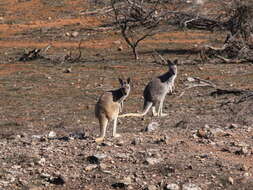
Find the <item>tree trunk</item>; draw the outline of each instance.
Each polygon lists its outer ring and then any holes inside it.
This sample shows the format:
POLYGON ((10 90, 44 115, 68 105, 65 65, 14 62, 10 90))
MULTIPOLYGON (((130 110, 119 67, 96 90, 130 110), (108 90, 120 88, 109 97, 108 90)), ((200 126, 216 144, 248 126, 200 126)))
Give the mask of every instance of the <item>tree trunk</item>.
POLYGON ((138 60, 139 58, 139 56, 136 48, 138 47, 136 46, 132 46, 132 50, 134 55, 135 60, 138 60))

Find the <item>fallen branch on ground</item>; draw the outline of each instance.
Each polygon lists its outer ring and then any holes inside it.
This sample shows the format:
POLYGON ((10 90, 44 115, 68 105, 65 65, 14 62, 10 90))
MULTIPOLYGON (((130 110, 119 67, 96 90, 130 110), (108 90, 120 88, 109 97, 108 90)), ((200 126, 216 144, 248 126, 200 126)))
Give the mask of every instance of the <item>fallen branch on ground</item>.
POLYGON ((42 53, 46 53, 51 46, 51 44, 50 44, 44 48, 40 49, 35 48, 35 49, 32 50, 27 53, 24 53, 19 59, 19 61, 25 61, 23 62, 35 60, 36 59, 43 58, 45 57, 40 54, 42 53))
POLYGON ((228 94, 240 95, 251 92, 246 90, 234 89, 230 90, 217 88, 215 91, 210 93, 211 96, 218 96, 228 94))

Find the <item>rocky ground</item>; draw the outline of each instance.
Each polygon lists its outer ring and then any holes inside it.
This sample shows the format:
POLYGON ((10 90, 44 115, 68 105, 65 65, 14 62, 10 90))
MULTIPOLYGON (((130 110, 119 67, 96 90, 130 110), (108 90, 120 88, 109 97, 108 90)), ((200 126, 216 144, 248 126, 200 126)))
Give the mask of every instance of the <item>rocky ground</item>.
POLYGON ((25 190, 54 189, 141 189, 154 190, 163 189, 167 190, 244 189, 253 189, 253 99, 241 102, 243 95, 233 94, 217 95, 213 87, 204 83, 208 81, 222 89, 230 89, 253 90, 253 73, 252 64, 214 64, 208 63, 196 64, 192 61, 198 58, 198 48, 208 43, 220 45, 225 34, 196 31, 174 31, 161 33, 145 41, 140 50, 141 60, 137 62, 132 59, 131 51, 120 37, 120 33, 103 24, 111 22, 103 15, 85 15, 84 12, 94 10, 84 1, 75 0, 67 1, 49 1, 43 0, 17 1, 8 0, 0 3, 0 77, 0 145, 0 190, 19 189, 25 190), (157 64, 151 54, 153 48, 157 49, 167 58, 180 60, 176 82, 176 90, 166 97, 164 112, 168 113, 168 117, 159 118, 148 115, 143 118, 119 118, 118 131, 123 137, 113 140, 111 126, 107 132, 107 137, 103 143, 98 144, 93 141, 99 131, 98 123, 94 116, 94 106, 102 91, 119 87, 117 78, 130 76, 132 80, 132 90, 125 103, 124 113, 142 111, 142 91, 151 78, 166 71, 168 67, 157 64), (18 61, 25 51, 43 47, 53 44, 43 58, 28 62, 18 61), (82 58, 74 62, 64 61, 64 57, 71 51, 74 57, 78 56, 78 47, 81 39, 85 39, 81 43, 82 58))

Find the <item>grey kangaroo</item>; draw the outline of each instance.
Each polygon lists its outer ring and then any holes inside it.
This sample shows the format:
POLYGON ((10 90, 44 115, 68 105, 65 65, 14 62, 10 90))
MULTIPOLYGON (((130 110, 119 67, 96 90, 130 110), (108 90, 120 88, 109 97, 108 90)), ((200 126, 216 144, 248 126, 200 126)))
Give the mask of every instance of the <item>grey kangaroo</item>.
POLYGON ((144 100, 143 112, 141 113, 129 113, 121 115, 118 116, 121 117, 125 117, 132 116, 141 117, 147 114, 151 107, 152 107, 152 112, 153 116, 158 116, 160 117, 168 115, 164 113, 163 112, 163 105, 165 98, 166 94, 170 92, 171 93, 174 89, 174 85, 175 79, 177 75, 177 67, 178 59, 173 62, 169 61, 171 60, 166 60, 167 64, 168 64, 169 68, 168 72, 165 73, 152 79, 147 85, 144 90, 143 94, 144 100), (159 103, 158 112, 156 112, 156 107, 157 103, 159 103))
POLYGON ((106 129, 109 122, 113 120, 114 121, 113 128, 113 137, 121 137, 119 136, 121 135, 116 133, 117 123, 117 119, 120 111, 121 112, 123 108, 123 101, 126 99, 130 92, 130 78, 128 78, 127 81, 122 81, 124 80, 120 79, 119 80, 121 87, 118 89, 104 92, 100 97, 95 107, 95 115, 98 120, 99 120, 100 130, 100 137, 96 138, 96 142, 104 141, 103 140, 104 138, 106 133, 106 129))

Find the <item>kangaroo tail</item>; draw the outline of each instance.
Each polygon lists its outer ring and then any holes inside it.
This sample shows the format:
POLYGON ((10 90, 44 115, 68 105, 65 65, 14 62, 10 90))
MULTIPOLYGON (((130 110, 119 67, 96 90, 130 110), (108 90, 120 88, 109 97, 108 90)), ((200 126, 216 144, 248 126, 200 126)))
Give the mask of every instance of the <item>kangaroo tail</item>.
POLYGON ((147 103, 145 107, 143 112, 141 113, 131 113, 123 114, 118 116, 119 118, 124 117, 132 117, 130 116, 137 117, 142 117, 147 114, 149 110, 152 106, 152 102, 148 102, 150 103, 147 103))

